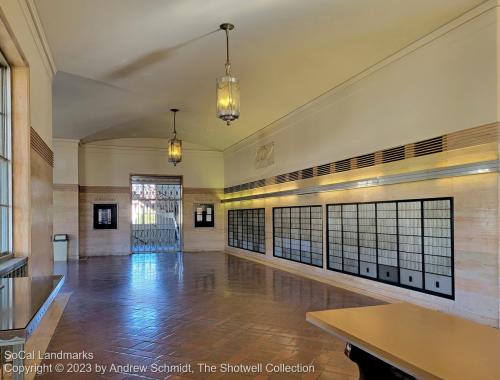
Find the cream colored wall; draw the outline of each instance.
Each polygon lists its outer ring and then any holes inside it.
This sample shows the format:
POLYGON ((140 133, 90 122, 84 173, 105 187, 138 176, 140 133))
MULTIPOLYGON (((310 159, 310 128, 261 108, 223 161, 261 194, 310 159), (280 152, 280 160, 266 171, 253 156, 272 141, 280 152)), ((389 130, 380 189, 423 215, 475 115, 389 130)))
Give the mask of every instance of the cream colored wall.
POLYGON ((58 139, 54 139, 54 161, 53 180, 54 184, 53 191, 53 234, 68 234, 69 240, 68 257, 76 260, 79 256, 79 202, 78 169, 79 140, 58 139))
POLYGON ((118 139, 82 144, 79 153, 79 183, 81 187, 79 200, 80 216, 80 256, 101 255, 120 255, 130 253, 130 174, 179 175, 183 177, 184 192, 183 201, 183 242, 185 251, 199 251, 220 250, 224 249, 224 234, 225 216, 219 204, 220 190, 223 185, 223 153, 184 142, 183 161, 175 167, 167 161, 166 150, 167 140, 139 138, 135 139, 118 139), (118 229, 113 231, 105 230, 93 230, 92 221, 92 204, 106 202, 118 204, 119 220, 118 229), (195 203, 216 203, 216 228, 194 228, 192 211, 195 203))
POLYGON ((222 192, 218 190, 185 188, 183 196, 183 245, 184 251, 190 252, 197 251, 220 251, 224 249, 225 243, 224 234, 226 222, 224 208, 220 202, 222 192), (214 227, 210 227, 194 228, 194 219, 195 205, 200 204, 214 204, 214 227))
POLYGON ((130 213, 130 194, 128 186, 121 188, 95 188, 92 190, 82 190, 79 195, 79 252, 80 256, 96 256, 119 255, 126 255, 130 254, 130 213), (116 203, 118 215, 117 230, 93 230, 93 205, 98 203, 116 203))
POLYGON ((68 259, 78 259, 79 255, 79 192, 78 185, 74 185, 70 186, 66 185, 62 186, 54 185, 53 190, 53 234, 67 234, 69 239, 68 248, 68 259))
POLYGON ((29 7, 34 5, 31 0, 2 0, 0 4, 0 8, 8 24, 12 31, 23 54, 29 65, 30 75, 30 97, 31 125, 43 139, 48 146, 52 148, 52 77, 54 73, 52 58, 47 56, 42 40, 46 40, 43 31, 38 30, 33 21, 29 7))
MULTIPOLYGON (((496 36, 496 54, 497 70, 500 66, 500 22, 497 21, 500 20, 500 7, 499 5, 496 9, 496 20, 497 18, 496 29, 497 33, 496 36)), ((496 82, 497 86, 497 120, 500 120, 500 74, 497 72, 496 82)), ((496 0, 498 4, 500 4, 500 0, 496 0)))
POLYGON ((78 164, 79 144, 79 140, 63 139, 53 139, 54 163, 54 176, 53 180, 55 184, 79 184, 78 171, 78 164))
MULTIPOLYGON (((499 186, 498 173, 477 175, 300 196, 273 197, 260 200, 227 203, 224 209, 266 207, 266 256, 225 246, 227 251, 349 288, 393 300, 405 300, 466 317, 496 327, 500 326, 500 313, 499 186), (288 261, 273 257, 272 208, 278 206, 411 199, 454 196, 455 202, 455 275, 456 300, 449 300, 380 283, 288 261)), ((500 121, 500 46, 500 14, 494 1, 490 10, 480 14, 472 12, 420 41, 411 47, 362 74, 224 152, 226 187, 360 155, 494 122, 500 121), (273 141, 275 145, 275 164, 263 169, 254 169, 254 158, 257 147, 273 141)), ((498 159, 498 147, 482 146, 423 157, 301 181, 291 182, 243 192, 244 195, 359 179, 387 175, 395 171, 401 173, 462 163, 498 159)))
POLYGON ((28 262, 30 275, 35 276, 52 274, 53 268, 53 251, 52 247, 53 219, 52 202, 53 202, 52 179, 53 175, 52 168, 38 153, 31 149, 31 242, 31 251, 29 263, 28 262))
MULTIPOLYGON (((498 235, 499 225, 497 212, 499 205, 498 173, 464 176, 365 188, 327 192, 308 195, 275 197, 250 201, 241 201, 226 203, 225 210, 243 208, 266 208, 266 255, 225 246, 227 251, 249 258, 266 262, 281 268, 286 268, 300 274, 394 301, 402 300, 441 310, 494 326, 499 327, 500 323, 499 307, 500 303, 498 235), (347 203, 428 198, 435 197, 454 197, 454 240, 455 300, 450 300, 357 277, 331 271, 326 269, 326 238, 325 205, 331 203, 347 203), (318 268, 273 257, 273 230, 272 219, 273 207, 290 206, 296 205, 323 205, 324 268, 318 268)), ((330 175, 332 183, 336 183, 335 177, 340 177, 344 181, 388 175, 398 170, 413 168, 434 167, 455 162, 461 159, 466 162, 475 157, 479 162, 498 157, 497 144, 489 144, 453 152, 446 152, 358 170, 330 175)), ((306 187, 312 180, 305 180, 294 183, 296 188, 306 187)))
POLYGON ((474 11, 447 25, 404 50, 301 108, 224 152, 225 170, 225 185, 229 186, 372 152, 424 139, 497 121, 498 117, 498 94, 497 23, 497 9, 493 7, 488 11, 479 15, 474 11), (275 141, 275 164, 261 170, 254 168, 254 158, 257 147, 275 141))
POLYGON ((133 174, 182 175, 184 187, 205 188, 222 188, 224 166, 222 153, 217 151, 209 150, 188 143, 184 143, 183 161, 175 167, 168 162, 166 152, 167 140, 159 139, 117 139, 85 144, 80 148, 79 171, 80 186, 129 186, 129 176, 133 174))

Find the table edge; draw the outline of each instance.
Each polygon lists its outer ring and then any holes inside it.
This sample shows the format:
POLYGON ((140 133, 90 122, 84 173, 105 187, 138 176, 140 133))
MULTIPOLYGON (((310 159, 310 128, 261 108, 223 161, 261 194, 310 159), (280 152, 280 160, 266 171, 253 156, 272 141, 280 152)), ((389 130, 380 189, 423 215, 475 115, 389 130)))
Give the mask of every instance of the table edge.
MULTIPOLYGON (((350 343, 379 359, 419 379, 426 379, 441 380, 443 378, 432 373, 426 371, 391 354, 381 350, 374 346, 361 340, 345 331, 339 328, 331 326, 313 314, 323 311, 318 311, 314 312, 306 312, 306 321, 335 336, 346 342, 350 343)), ((330 310, 322 310, 326 312, 330 310)))

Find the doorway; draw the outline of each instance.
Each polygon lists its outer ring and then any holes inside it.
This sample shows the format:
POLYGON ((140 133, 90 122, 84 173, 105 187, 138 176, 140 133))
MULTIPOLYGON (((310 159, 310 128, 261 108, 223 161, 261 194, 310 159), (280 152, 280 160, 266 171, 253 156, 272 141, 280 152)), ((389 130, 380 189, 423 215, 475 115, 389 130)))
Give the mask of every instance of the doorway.
POLYGON ((131 247, 132 253, 165 252, 177 252, 182 250, 182 176, 131 175, 131 247))

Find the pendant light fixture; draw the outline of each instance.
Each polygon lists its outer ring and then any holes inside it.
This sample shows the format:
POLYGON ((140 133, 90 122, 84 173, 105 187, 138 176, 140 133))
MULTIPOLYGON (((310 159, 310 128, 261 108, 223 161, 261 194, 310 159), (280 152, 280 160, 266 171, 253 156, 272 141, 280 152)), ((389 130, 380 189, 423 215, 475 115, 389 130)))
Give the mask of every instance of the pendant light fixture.
POLYGON ((170 110, 173 114, 173 121, 174 131, 173 138, 169 140, 168 149, 168 161, 172 163, 175 166, 182 161, 182 140, 177 139, 176 132, 176 114, 180 109, 172 109, 170 110))
POLYGON ((217 88, 216 92, 217 102, 216 109, 217 107, 217 116, 226 122, 228 126, 235 120, 239 118, 240 114, 240 89, 239 80, 231 75, 230 71, 229 48, 229 31, 234 29, 234 25, 229 23, 224 23, 220 25, 220 29, 225 31, 226 37, 226 52, 225 75, 217 79, 217 88))

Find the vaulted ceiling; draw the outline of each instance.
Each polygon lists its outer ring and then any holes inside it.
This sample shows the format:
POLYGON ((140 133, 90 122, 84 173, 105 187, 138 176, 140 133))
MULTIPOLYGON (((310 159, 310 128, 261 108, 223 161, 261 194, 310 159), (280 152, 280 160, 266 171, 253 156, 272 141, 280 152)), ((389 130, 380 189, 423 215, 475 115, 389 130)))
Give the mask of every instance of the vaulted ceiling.
POLYGON ((36 0, 36 6, 58 70, 53 85, 54 137, 82 139, 86 141, 132 137, 168 137, 171 133, 171 117, 168 110, 173 107, 182 109, 177 119, 180 138, 222 151, 363 70, 434 30, 482 2, 476 0, 216 0, 36 0), (223 33, 217 30, 221 22, 232 22, 237 26, 230 36, 233 74, 241 79, 241 118, 229 128, 215 116, 215 78, 224 73, 225 41, 223 33))

